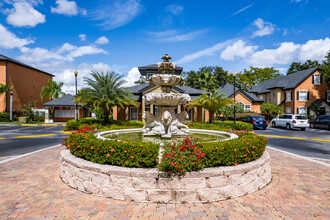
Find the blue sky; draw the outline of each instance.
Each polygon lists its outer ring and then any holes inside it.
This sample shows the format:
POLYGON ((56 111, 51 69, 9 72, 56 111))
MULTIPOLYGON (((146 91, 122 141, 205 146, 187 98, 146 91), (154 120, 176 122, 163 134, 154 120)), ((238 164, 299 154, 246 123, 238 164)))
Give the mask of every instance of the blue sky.
POLYGON ((284 73, 292 61, 321 60, 330 49, 330 0, 279 0, 273 1, 257 0, 205 1, 185 0, 176 1, 152 0, 147 1, 137 0, 104 1, 100 0, 87 1, 83 0, 70 1, 66 0, 0 0, 0 53, 56 75, 55 80, 64 82, 64 91, 74 93, 74 68, 79 71, 79 87, 83 87, 83 77, 88 77, 90 70, 103 71, 113 70, 123 75, 130 86, 140 76, 136 67, 161 62, 160 57, 167 52, 178 66, 182 66, 185 71, 198 69, 203 66, 218 65, 231 72, 239 72, 250 66, 265 67, 274 67, 284 73))

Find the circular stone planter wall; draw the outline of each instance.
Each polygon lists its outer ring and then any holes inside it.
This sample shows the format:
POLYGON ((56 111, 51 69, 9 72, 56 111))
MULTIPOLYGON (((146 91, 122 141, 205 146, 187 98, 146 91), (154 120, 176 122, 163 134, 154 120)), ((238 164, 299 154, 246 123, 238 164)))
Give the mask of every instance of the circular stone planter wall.
POLYGON ((162 202, 166 203, 197 202, 217 201, 240 196, 256 191, 268 184, 271 180, 271 174, 269 154, 266 151, 261 158, 251 162, 235 166, 211 168, 205 168, 203 171, 186 173, 185 176, 173 176, 169 177, 166 173, 160 172, 156 169, 132 168, 98 164, 78 158, 71 154, 69 150, 65 149, 60 153, 61 167, 61 171, 60 175, 63 181, 70 186, 78 190, 100 196, 105 197, 122 200, 130 200, 138 202, 162 202))

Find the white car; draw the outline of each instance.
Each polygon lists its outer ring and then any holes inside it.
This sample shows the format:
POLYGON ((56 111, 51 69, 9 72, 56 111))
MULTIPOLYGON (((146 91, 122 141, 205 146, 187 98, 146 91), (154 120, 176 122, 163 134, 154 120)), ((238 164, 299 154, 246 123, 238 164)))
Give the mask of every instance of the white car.
POLYGON ((303 131, 308 127, 309 127, 309 123, 308 119, 305 115, 289 114, 283 114, 276 118, 271 121, 272 127, 284 127, 289 130, 289 129, 298 128, 303 131))

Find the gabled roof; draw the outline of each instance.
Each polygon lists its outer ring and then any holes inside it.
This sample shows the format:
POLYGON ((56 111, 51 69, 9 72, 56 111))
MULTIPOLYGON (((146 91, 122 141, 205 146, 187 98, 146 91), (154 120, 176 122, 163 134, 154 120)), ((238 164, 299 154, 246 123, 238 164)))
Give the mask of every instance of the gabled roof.
MULTIPOLYGON (((75 107, 74 98, 71 94, 67 94, 67 95, 62 96, 57 99, 51 101, 43 104, 42 106, 45 107, 75 107)), ((81 106, 79 103, 78 106, 81 106)))
MULTIPOLYGON (((158 68, 157 64, 150 64, 152 65, 141 66, 143 67, 138 67, 138 69, 140 73, 142 76, 146 76, 146 72, 149 71, 155 72, 159 72, 158 69, 158 68)), ((180 75, 183 69, 183 67, 176 67, 175 69, 175 73, 176 75, 180 75)))
POLYGON ((318 67, 314 67, 306 70, 296 72, 288 75, 282 76, 269 80, 262 82, 255 86, 250 89, 249 92, 261 94, 259 93, 265 93, 270 92, 270 89, 275 88, 290 89, 294 89, 304 81, 312 74, 317 70, 319 69, 318 67))
MULTIPOLYGON (((227 98, 232 98, 234 95, 234 86, 228 83, 218 89, 220 91, 217 93, 223 93, 225 94, 227 98)), ((257 97, 253 94, 240 89, 236 87, 235 88, 235 94, 241 93, 244 96, 248 99, 253 102, 263 102, 263 100, 257 97)))
POLYGON ((0 55, 0 61, 6 61, 18 64, 29 68, 32 69, 36 70, 49 75, 54 76, 54 75, 38 69, 28 65, 21 62, 8 57, 1 54, 0 55))

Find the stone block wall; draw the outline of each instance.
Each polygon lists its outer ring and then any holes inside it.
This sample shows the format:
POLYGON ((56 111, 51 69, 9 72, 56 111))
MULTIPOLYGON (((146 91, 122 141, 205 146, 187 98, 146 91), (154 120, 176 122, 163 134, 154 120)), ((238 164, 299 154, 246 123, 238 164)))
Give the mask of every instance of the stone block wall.
POLYGON ((138 202, 159 202, 170 203, 219 201, 247 194, 256 191, 268 184, 271 180, 271 174, 269 154, 265 152, 262 157, 255 161, 235 166, 225 167, 207 168, 202 171, 186 173, 184 176, 171 176, 156 169, 132 168, 98 164, 78 158, 71 154, 69 150, 65 149, 60 153, 61 167, 61 171, 60 175, 63 181, 70 186, 80 191, 100 196, 123 200, 130 200, 138 202))

